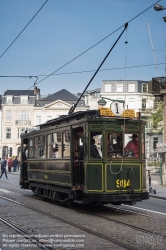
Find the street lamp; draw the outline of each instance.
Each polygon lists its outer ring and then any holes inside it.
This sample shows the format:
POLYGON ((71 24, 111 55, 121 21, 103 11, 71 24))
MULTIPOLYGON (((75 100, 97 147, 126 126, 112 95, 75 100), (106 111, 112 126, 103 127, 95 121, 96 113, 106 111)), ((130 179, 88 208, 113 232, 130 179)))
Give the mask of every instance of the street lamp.
POLYGON ((154 8, 156 11, 160 11, 166 9, 164 6, 158 4, 154 6, 154 8))
MULTIPOLYGON (((158 4, 154 6, 154 10, 157 11, 165 10, 166 8, 164 6, 160 5, 158 5, 158 4)), ((166 22, 166 17, 163 17, 164 22, 166 22)))
POLYGON ((103 106, 104 106, 108 103, 104 100, 106 99, 109 100, 113 102, 117 102, 125 104, 124 103, 126 102, 124 100, 120 100, 107 98, 105 97, 100 97, 103 98, 98 101, 98 105, 103 106))

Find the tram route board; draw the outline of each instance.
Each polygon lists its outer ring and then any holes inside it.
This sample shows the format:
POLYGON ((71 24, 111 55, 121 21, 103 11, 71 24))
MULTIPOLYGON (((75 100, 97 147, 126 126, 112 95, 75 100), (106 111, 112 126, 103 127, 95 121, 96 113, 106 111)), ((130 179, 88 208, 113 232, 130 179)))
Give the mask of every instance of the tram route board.
MULTIPOLYGON (((106 108, 100 107, 99 106, 100 116, 108 116, 112 117, 111 116, 115 117, 115 115, 110 108, 106 108)), ((133 110, 124 110, 124 112, 119 116, 122 117, 126 117, 135 118, 135 111, 133 110)))

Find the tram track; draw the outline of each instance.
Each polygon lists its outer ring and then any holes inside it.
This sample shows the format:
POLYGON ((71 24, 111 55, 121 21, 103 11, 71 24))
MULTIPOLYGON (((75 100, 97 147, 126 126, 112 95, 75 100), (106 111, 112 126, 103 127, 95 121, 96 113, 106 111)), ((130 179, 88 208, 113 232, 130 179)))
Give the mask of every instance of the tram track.
MULTIPOLYGON (((131 210, 132 208, 133 210, 133 206, 131 206, 131 209, 127 208, 124 208, 109 204, 103 206, 106 207, 109 209, 111 209, 124 212, 128 212, 132 214, 135 214, 147 217, 153 219, 164 222, 166 222, 166 219, 165 219, 158 217, 150 215, 140 212, 131 210)), ((15 192, 22 194, 27 197, 39 200, 41 200, 41 198, 32 194, 32 191, 30 190, 24 190, 24 192, 21 192, 20 188, 15 191, 14 189, 14 193, 15 192), (29 193, 30 194, 25 193, 25 191, 28 191, 29 193)), ((8 187, 7 191, 9 191, 13 192, 13 189, 9 187, 8 187)), ((151 211, 151 213, 155 213, 155 211, 151 211)), ((52 200, 49 201, 52 202, 52 200)), ((141 211, 141 208, 140 209, 141 211)))
MULTIPOLYGON (((158 235, 162 236, 163 239, 166 239, 166 236, 162 234, 162 235, 159 234, 159 233, 152 231, 141 228, 130 224, 122 222, 123 221, 116 220, 107 216, 104 216, 96 213, 92 213, 85 211, 81 209, 78 209, 78 211, 81 211, 83 213, 90 214, 92 216, 96 216, 100 218, 104 219, 108 221, 112 221, 120 225, 127 226, 135 230, 138 230, 143 233, 149 234, 153 234, 158 235)), ((166 220, 163 221, 163 220, 160 221, 165 222, 166 220)), ((151 218, 153 218, 152 216, 151 218)))
POLYGON ((22 239, 20 241, 15 241, 15 235, 11 235, 14 236, 10 239, 12 240, 7 239, 8 245, 11 241, 12 242, 11 244, 16 246, 17 248, 20 244, 21 241, 21 245, 25 246, 26 245, 27 245, 32 248, 33 246, 37 246, 40 249, 47 250, 51 250, 55 249, 51 247, 46 247, 46 244, 42 242, 42 241, 41 237, 40 239, 34 235, 31 234, 31 235, 25 230, 21 229, 20 227, 6 219, 1 216, 0 217, 0 222, 1 222, 9 227, 13 229, 18 233, 19 233, 19 237, 21 234, 26 240, 26 241, 22 239), (19 242, 19 245, 18 243, 19 242))
MULTIPOLYGON (((33 206, 24 204, 3 196, 0 196, 0 198, 1 198, 8 201, 22 206, 37 212, 50 217, 54 219, 58 220, 69 225, 82 230, 90 234, 106 240, 124 248, 128 250, 133 250, 133 246, 130 245, 132 244, 126 244, 123 240, 123 242, 117 240, 117 238, 108 236, 104 234, 97 232, 91 229, 84 226, 78 224, 67 219, 61 217, 57 215, 55 215, 34 207, 33 206)), ((113 222, 122 226, 129 227, 132 229, 133 229, 142 233, 150 234, 154 233, 154 232, 147 230, 145 230, 141 228, 127 224, 127 223, 120 222, 111 218, 109 218, 106 216, 102 216, 98 214, 94 214, 89 212, 86 212, 81 209, 75 209, 75 208, 71 210, 76 210, 80 212, 80 211, 92 216, 100 217, 102 219, 113 222)), ((141 249, 139 245, 139 247, 134 246, 134 249, 139 250, 141 249)), ((162 237, 164 239, 166 239, 166 236, 158 234, 156 234, 162 237)))
MULTIPOLYGON (((109 204, 105 205, 105 207, 107 207, 109 209, 113 209, 119 211, 126 212, 139 215, 147 217, 153 219, 158 220, 164 222, 166 222, 166 219, 160 218, 155 216, 149 215, 136 211, 131 210, 126 208, 122 208, 109 204)), ((151 213, 155 213, 155 211, 151 211, 151 213)), ((141 208, 137 208, 140 209, 141 211, 141 208)))

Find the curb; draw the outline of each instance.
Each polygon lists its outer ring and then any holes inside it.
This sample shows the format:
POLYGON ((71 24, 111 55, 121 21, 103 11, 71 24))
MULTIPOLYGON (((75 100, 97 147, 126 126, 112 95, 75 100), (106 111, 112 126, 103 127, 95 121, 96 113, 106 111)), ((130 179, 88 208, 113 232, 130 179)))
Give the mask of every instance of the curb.
POLYGON ((166 197, 157 196, 155 195, 149 194, 149 197, 155 198, 163 200, 166 200, 166 197))

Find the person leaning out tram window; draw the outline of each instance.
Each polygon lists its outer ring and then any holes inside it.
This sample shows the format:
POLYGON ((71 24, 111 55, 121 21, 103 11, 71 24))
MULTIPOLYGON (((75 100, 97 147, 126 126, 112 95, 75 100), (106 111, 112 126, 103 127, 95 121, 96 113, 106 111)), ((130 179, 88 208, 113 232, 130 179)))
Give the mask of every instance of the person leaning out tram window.
POLYGON ((126 157, 137 158, 139 157, 138 149, 139 150, 138 136, 137 134, 133 134, 132 136, 132 140, 128 142, 125 148, 124 147, 124 152, 126 157))
POLYGON ((92 138, 91 141, 90 149, 91 157, 96 158, 101 158, 100 154, 99 153, 95 144, 95 139, 92 138))

